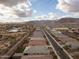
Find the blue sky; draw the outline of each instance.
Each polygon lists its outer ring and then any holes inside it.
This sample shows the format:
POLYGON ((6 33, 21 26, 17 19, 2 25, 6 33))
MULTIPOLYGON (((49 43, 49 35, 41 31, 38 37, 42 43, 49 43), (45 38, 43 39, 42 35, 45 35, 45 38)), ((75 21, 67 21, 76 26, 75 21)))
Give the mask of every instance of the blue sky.
POLYGON ((60 15, 67 15, 67 13, 65 13, 58 9, 56 9, 56 6, 58 2, 57 0, 31 0, 32 5, 32 9, 37 11, 38 12, 34 15, 45 15, 52 12, 52 13, 56 13, 60 15))

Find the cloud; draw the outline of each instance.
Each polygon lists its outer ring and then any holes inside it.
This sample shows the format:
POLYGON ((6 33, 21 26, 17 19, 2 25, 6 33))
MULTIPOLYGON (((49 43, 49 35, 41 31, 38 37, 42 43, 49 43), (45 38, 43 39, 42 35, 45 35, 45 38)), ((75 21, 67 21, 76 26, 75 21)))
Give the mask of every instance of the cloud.
POLYGON ((46 15, 35 16, 34 19, 35 20, 55 20, 61 17, 57 14, 52 12, 51 12, 46 15))
POLYGON ((37 10, 33 10, 33 13, 36 14, 37 12, 37 10))
POLYGON ((78 3, 79 5, 79 0, 58 0, 57 9, 59 9, 65 12, 75 13, 79 13, 79 8, 78 3))
POLYGON ((31 7, 27 4, 22 3, 20 4, 19 4, 13 7, 13 8, 15 11, 16 15, 19 15, 17 16, 22 17, 31 16, 32 12, 31 7))
POLYGON ((15 18, 24 17, 31 16, 32 12, 31 8, 31 4, 29 0, 0 0, 0 17, 3 18, 15 18))
POLYGON ((0 4, 3 4, 10 7, 11 6, 17 5, 18 4, 22 2, 24 2, 24 0, 0 0, 0 4))
POLYGON ((28 18, 13 18, 9 19, 11 18, 6 18, 0 19, 0 23, 7 23, 5 22, 10 23, 17 23, 24 22, 31 21, 31 18, 27 17, 28 18))
POLYGON ((34 19, 37 20, 47 20, 48 16, 46 15, 41 15, 39 16, 35 16, 34 19))
POLYGON ((48 12, 48 19, 51 20, 55 20, 59 18, 60 16, 58 14, 50 12, 49 14, 48 12))

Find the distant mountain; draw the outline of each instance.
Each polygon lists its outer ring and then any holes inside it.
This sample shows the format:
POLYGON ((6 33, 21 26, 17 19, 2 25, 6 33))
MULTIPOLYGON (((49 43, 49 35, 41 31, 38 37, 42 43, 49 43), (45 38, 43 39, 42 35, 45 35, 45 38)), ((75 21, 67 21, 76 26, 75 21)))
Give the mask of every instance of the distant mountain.
MULTIPOLYGON (((42 20, 38 21, 40 20, 34 21, 25 22, 19 23, 13 23, 14 24, 21 24, 32 23, 38 26, 41 25, 42 25, 46 24, 52 28, 65 27, 79 27, 79 18, 72 18, 68 17, 70 18, 63 18, 55 20, 42 20)), ((0 22, 0 24, 1 24, 1 23, 0 22)), ((12 24, 12 23, 11 23, 11 24, 12 24)))
POLYGON ((62 18, 60 19, 55 23, 79 23, 79 18, 62 18))
POLYGON ((33 23, 37 25, 44 25, 45 24, 50 25, 56 21, 54 20, 41 20, 39 21, 30 21, 33 23))
POLYGON ((45 20, 37 21, 33 21, 31 22, 39 26, 40 25, 46 24, 52 28, 65 27, 79 27, 79 18, 72 18, 68 17, 70 18, 63 18, 55 20, 45 20))
POLYGON ((62 18, 60 19, 53 24, 53 22, 50 27, 72 27, 70 28, 75 27, 73 28, 77 27, 76 28, 78 27, 79 29, 79 18, 62 18))

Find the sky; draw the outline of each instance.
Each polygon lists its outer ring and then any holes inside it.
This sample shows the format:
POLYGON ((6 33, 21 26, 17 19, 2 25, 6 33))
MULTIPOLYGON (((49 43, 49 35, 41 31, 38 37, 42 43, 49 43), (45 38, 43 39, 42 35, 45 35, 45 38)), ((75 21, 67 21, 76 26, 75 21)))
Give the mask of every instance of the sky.
POLYGON ((0 22, 22 22, 34 20, 54 20, 64 17, 79 17, 78 14, 79 16, 79 8, 78 3, 79 5, 79 0, 0 0, 0 22))
POLYGON ((56 4, 59 2, 56 0, 31 0, 32 5, 32 9, 35 10, 37 11, 35 12, 39 12, 34 15, 41 15, 51 13, 56 13, 61 15, 65 14, 66 15, 68 13, 63 13, 61 10, 57 9, 56 8, 56 4))
POLYGON ((56 7, 57 0, 34 0, 36 1, 31 0, 32 4, 32 8, 36 10, 38 13, 39 11, 38 15, 47 14, 50 12, 56 12, 55 9, 56 11, 55 7, 56 7))
POLYGON ((32 4, 32 9, 33 9, 35 13, 32 14, 33 18, 35 15, 36 19, 36 20, 41 17, 41 18, 46 20, 47 19, 51 20, 55 20, 56 18, 65 17, 78 17, 79 8, 78 10, 79 6, 78 7, 79 0, 30 0, 32 4), (47 17, 48 18, 46 18, 46 17, 47 17), (45 17, 45 18, 44 18, 44 17, 45 17))

